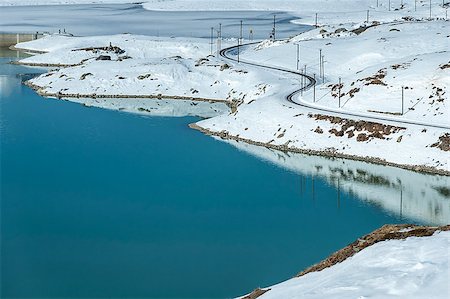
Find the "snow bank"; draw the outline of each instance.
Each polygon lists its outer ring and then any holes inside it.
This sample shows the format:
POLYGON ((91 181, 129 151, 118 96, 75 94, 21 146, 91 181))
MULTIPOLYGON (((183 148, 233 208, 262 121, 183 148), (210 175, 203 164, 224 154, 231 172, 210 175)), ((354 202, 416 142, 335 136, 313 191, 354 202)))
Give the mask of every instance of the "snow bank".
POLYGON ((263 294, 260 299, 280 298, 289 299, 313 299, 332 298, 336 299, 359 298, 400 298, 421 299, 426 298, 433 299, 449 297, 449 277, 450 261, 449 251, 450 231, 436 233, 429 237, 411 237, 404 240, 390 240, 378 243, 369 247, 340 263, 319 272, 313 272, 300 277, 291 279, 285 282, 269 287, 270 291, 263 294))
MULTIPOLYGON (((131 99, 127 101, 112 100, 108 101, 98 98, 107 96, 116 97, 124 96, 173 97, 231 103, 250 102, 257 99, 263 94, 272 94, 279 89, 279 82, 267 83, 274 76, 267 72, 249 72, 239 67, 232 67, 210 54, 210 46, 204 39, 184 38, 161 38, 122 34, 123 35, 87 37, 74 37, 55 35, 50 35, 38 40, 17 44, 16 48, 46 53, 20 60, 22 64, 57 66, 58 68, 31 80, 29 83, 43 95, 66 98, 89 105, 97 105, 114 109, 138 110, 142 113, 148 112, 154 115, 155 111, 150 101, 135 101, 131 99), (101 56, 106 56, 109 60, 97 60, 101 56), (96 99, 87 101, 89 97, 96 99)), ((213 116, 224 109, 215 109, 213 116)), ((291 77, 291 84, 296 82, 291 77)))

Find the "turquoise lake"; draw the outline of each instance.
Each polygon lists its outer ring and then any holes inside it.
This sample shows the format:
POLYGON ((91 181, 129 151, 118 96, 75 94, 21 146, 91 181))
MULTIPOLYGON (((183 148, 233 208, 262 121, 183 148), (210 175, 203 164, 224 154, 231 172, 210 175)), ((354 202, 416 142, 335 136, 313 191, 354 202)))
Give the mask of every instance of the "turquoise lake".
MULTIPOLYGON (((66 101, 42 98, 29 88, 21 84, 21 80, 41 70, 10 65, 11 57, 0 59, 1 213, 1 298, 230 298, 285 280, 365 234, 387 223, 443 224, 449 221, 448 178, 422 175, 402 170, 356 162, 288 154, 219 141, 188 128, 188 124, 197 121, 197 117, 150 117, 87 107, 66 101)), ((16 55, 7 51, 3 56, 16 55)))

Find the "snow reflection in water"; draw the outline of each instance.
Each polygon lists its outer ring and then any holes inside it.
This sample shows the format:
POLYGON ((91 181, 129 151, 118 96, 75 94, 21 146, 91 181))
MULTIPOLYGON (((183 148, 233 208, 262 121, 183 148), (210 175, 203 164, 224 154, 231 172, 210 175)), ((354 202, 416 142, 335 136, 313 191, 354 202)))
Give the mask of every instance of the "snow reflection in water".
POLYGON ((341 192, 345 192, 360 200, 380 207, 390 213, 406 218, 421 222, 438 225, 444 225, 450 223, 450 177, 423 174, 394 167, 385 166, 345 159, 315 156, 293 153, 287 153, 238 142, 229 142, 239 149, 300 175, 299 187, 304 195, 306 188, 314 188, 312 180, 307 187, 305 177, 309 176, 322 178, 337 189, 336 198, 336 204, 341 208, 341 192))

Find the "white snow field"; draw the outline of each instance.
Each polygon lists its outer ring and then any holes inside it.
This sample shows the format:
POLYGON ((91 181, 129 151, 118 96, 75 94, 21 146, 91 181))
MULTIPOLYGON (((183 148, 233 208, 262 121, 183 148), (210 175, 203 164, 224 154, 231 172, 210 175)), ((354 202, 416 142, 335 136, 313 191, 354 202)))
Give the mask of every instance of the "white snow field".
MULTIPOLYGON (((18 44, 17 48, 25 48, 29 51, 44 51, 49 53, 33 56, 20 61, 25 64, 40 64, 56 66, 73 66, 54 69, 29 81, 39 87, 38 91, 45 95, 51 95, 64 98, 64 94, 77 94, 69 100, 84 102, 89 105, 99 105, 113 109, 146 112, 153 103, 151 99, 138 101, 133 99, 114 100, 96 99, 82 99, 90 96, 94 97, 98 95, 125 96, 133 95, 140 96, 167 96, 193 98, 216 102, 252 101, 264 94, 270 94, 279 89, 277 82, 268 83, 274 76, 268 72, 250 73, 239 67, 233 68, 216 58, 207 54, 210 50, 210 45, 201 39, 171 38, 154 38, 124 34, 123 35, 86 37, 73 37, 57 35, 49 36, 30 42, 18 44), (123 53, 116 53, 107 49, 110 44, 124 51, 123 53), (95 60, 100 55, 110 55, 111 60, 95 60), (88 49, 95 48, 106 47, 106 49, 88 49)), ((297 82, 291 78, 292 84, 297 82)))
MULTIPOLYGON (((406 17, 397 21, 324 25, 286 40, 274 42, 266 40, 255 46, 240 47, 241 60, 296 70, 296 44, 300 45, 300 69, 306 65, 308 75, 319 74, 319 50, 324 56, 324 79, 319 78, 313 99, 313 88, 292 99, 300 105, 286 101, 286 95, 299 88, 302 79, 297 75, 235 63, 217 56, 215 40, 212 49, 208 39, 182 38, 154 38, 126 34, 110 36, 76 37, 49 35, 42 39, 17 45, 18 48, 50 52, 22 60, 21 63, 77 65, 54 70, 31 81, 41 94, 62 97, 66 94, 78 95, 77 98, 102 95, 180 96, 216 100, 238 101, 243 102, 233 114, 226 113, 197 123, 199 127, 214 135, 254 142, 270 147, 286 150, 324 152, 329 155, 355 157, 417 169, 427 168, 446 172, 450 171, 449 148, 450 109, 448 103, 448 87, 450 82, 448 21, 438 19, 413 21, 406 17), (105 50, 79 50, 91 47, 108 47, 111 43, 125 52, 118 54, 105 50), (110 61, 95 60, 101 54, 112 56, 110 61), (338 98, 340 77, 342 81, 340 108, 338 98), (402 86, 404 97, 402 114, 402 86)), ((146 111, 147 107, 123 107, 128 103, 122 100, 122 106, 110 108, 146 111)), ((222 40, 222 48, 238 43, 235 39, 222 40)), ((409 10, 403 9, 393 12, 392 19, 401 14, 408 16, 409 10)), ((109 105, 103 100, 96 100, 104 107, 109 105)), ((336 5, 342 1, 330 2, 328 6, 336 5)), ((345 22, 347 13, 340 13, 345 22)), ((231 55, 236 57, 236 50, 231 55)))
MULTIPOLYGON (((284 96, 298 88, 300 79, 294 75, 224 61, 209 55, 211 51, 209 41, 202 39, 153 38, 141 36, 125 35, 86 37, 48 36, 42 39, 16 45, 20 48, 50 52, 25 59, 21 63, 64 64, 77 64, 84 61, 81 65, 55 70, 30 81, 44 93, 114 95, 151 95, 188 96, 201 98, 244 101, 235 113, 222 115, 199 122, 198 126, 217 133, 221 132, 273 146, 283 146, 300 150, 326 151, 341 154, 376 158, 403 165, 422 165, 449 172, 448 154, 437 145, 446 136, 449 116, 447 93, 449 74, 447 51, 448 39, 445 34, 446 21, 408 22, 395 25, 388 23, 370 28, 359 34, 348 33, 343 37, 334 35, 324 38, 318 29, 297 36, 288 41, 275 42, 265 41, 258 46, 240 49, 242 59, 273 65, 289 67, 295 57, 295 41, 299 41, 308 51, 303 50, 303 61, 308 60, 310 72, 317 71, 317 63, 311 62, 322 45, 323 51, 337 62, 326 65, 325 83, 317 86, 315 107, 331 108, 338 112, 360 112, 362 117, 346 116, 342 119, 324 118, 324 114, 335 116, 341 115, 304 107, 287 102, 284 96), (112 61, 96 61, 96 57, 110 52, 78 50, 89 47, 107 47, 111 44, 125 50, 123 54, 111 54, 112 61), (373 122, 387 123, 373 131, 373 124, 359 124, 348 122, 364 119, 368 114, 400 121, 396 122, 368 119, 373 122), (338 98, 328 95, 338 76, 342 76, 342 108, 337 107, 338 98), (405 115, 398 115, 401 105, 401 85, 406 85, 405 115), (418 121, 419 125, 401 123, 404 119, 418 121), (397 46, 403 43, 412 45, 401 50, 397 46), (378 40, 385 40, 385 48, 381 48, 378 40), (383 84, 371 84, 378 78, 383 84)), ((295 101, 312 102, 312 89, 295 101)), ((237 43, 233 40, 223 41, 222 47, 237 43)))
POLYGON ((286 89, 283 95, 276 98, 265 97, 250 105, 241 106, 238 112, 231 117, 226 115, 200 122, 199 126, 214 132, 225 132, 229 135, 277 146, 285 145, 299 149, 330 150, 334 152, 375 157, 401 164, 422 164, 449 171, 449 152, 432 146, 449 133, 450 109, 448 103, 448 91, 450 80, 448 21, 437 20, 428 22, 402 22, 388 23, 372 27, 359 34, 348 32, 362 24, 344 24, 337 26, 325 26, 299 35, 287 41, 274 42, 265 41, 258 45, 241 49, 241 60, 288 68, 296 70, 296 43, 300 43, 300 68, 306 63, 308 75, 319 74, 319 50, 325 57, 325 74, 324 83, 320 78, 316 90, 315 103, 312 89, 293 100, 299 103, 306 103, 309 108, 302 108, 287 102, 283 97, 292 90, 286 89), (367 138, 354 130, 359 124, 323 115, 337 116, 354 120, 364 119, 402 127, 381 138, 367 138), (338 90, 339 76, 342 80, 341 95, 341 107, 339 109, 338 90), (400 115, 402 107, 402 85, 404 89, 404 115, 400 115), (344 34, 334 33, 341 28, 347 30, 344 34), (358 114, 359 116, 342 115, 342 113, 358 114), (378 118, 401 121, 396 122, 385 121, 378 118), (419 124, 412 125, 403 121, 419 124), (328 112, 320 111, 325 108, 328 112))
MULTIPOLYGON (((361 112, 377 111, 389 115, 401 114, 402 100, 402 87, 404 87, 404 114, 397 117, 403 119, 426 120, 430 123, 450 126, 449 105, 445 100, 450 84, 449 45, 449 22, 444 21, 424 22, 402 22, 398 21, 372 27, 359 34, 351 32, 364 24, 323 26, 290 39, 283 43, 263 43, 240 53, 243 60, 255 62, 264 61, 264 64, 281 66, 287 68, 296 68, 296 44, 300 47, 300 69, 306 65, 308 74, 315 74, 318 78, 315 101, 318 106, 326 106, 336 108, 339 112, 339 78, 341 78, 341 108, 361 112), (320 71, 319 62, 320 52, 324 57, 324 81, 319 77, 320 71)), ((308 92, 298 100, 310 102, 314 101, 312 92, 308 92)))
POLYGON ((331 298, 335 299, 362 298, 384 299, 391 298, 425 299, 449 298, 450 292, 449 286, 450 270, 449 257, 450 231, 436 232, 433 236, 425 237, 410 237, 404 240, 390 240, 377 243, 359 252, 342 262, 319 272, 312 272, 300 277, 291 279, 270 287, 268 291, 258 298, 263 299, 279 298, 288 299, 316 299, 331 298))

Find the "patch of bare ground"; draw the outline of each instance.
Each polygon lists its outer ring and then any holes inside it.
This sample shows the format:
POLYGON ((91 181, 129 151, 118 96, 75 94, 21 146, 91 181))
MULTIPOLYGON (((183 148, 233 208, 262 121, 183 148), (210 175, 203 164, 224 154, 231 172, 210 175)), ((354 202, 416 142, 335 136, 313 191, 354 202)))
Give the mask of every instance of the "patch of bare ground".
POLYGON ((157 80, 156 78, 152 78, 150 77, 153 75, 149 73, 141 75, 140 74, 137 78, 138 80, 142 80, 146 79, 151 78, 150 81, 151 80, 157 80))
POLYGON ((296 277, 302 276, 312 272, 317 272, 342 262, 351 257, 362 250, 379 242, 389 240, 398 240, 405 239, 409 237, 424 237, 433 235, 437 231, 450 231, 450 225, 435 227, 402 224, 400 225, 386 225, 359 239, 342 249, 334 253, 324 260, 310 267, 299 273, 296 277))
POLYGON ((392 115, 396 116, 400 116, 402 114, 399 112, 389 112, 385 111, 371 110, 370 109, 366 111, 369 111, 367 112, 382 114, 392 115))
POLYGON ((380 85, 387 86, 386 82, 381 81, 385 78, 386 74, 386 69, 384 68, 382 69, 380 69, 377 73, 372 76, 356 80, 358 81, 365 82, 364 85, 380 85))
POLYGON ((446 92, 443 89, 443 88, 436 86, 433 83, 432 85, 432 92, 430 96, 429 95, 430 102, 431 100, 430 105, 432 105, 436 102, 440 103, 444 102, 444 96, 446 92))
POLYGON ((410 63, 404 63, 402 64, 395 64, 390 66, 391 68, 395 70, 400 69, 407 69, 410 65, 410 63))
POLYGON ((372 27, 374 27, 380 24, 379 22, 375 21, 373 21, 371 25, 364 25, 350 31, 353 33, 357 35, 358 35, 364 32, 368 29, 372 27))
POLYGON ((265 293, 271 290, 269 289, 265 289, 257 288, 249 294, 242 298, 243 299, 255 299, 259 297, 265 293))
POLYGON ((436 147, 443 151, 450 151, 450 133, 445 133, 444 135, 440 136, 438 141, 435 143, 430 146, 432 147, 436 147))
POLYGON ((450 68, 450 60, 448 63, 442 64, 439 66, 442 70, 450 68))
POLYGON ((340 96, 342 97, 346 94, 341 92, 341 91, 343 88, 343 83, 339 84, 331 84, 327 86, 330 88, 331 88, 331 96, 335 98, 336 98, 340 96))
POLYGON ((91 47, 75 49, 71 50, 73 51, 85 51, 94 53, 98 53, 99 51, 112 52, 116 54, 122 54, 126 51, 116 46, 112 46, 111 43, 109 46, 101 47, 91 47))
POLYGON ((360 88, 354 88, 350 90, 347 94, 348 94, 350 98, 353 98, 355 93, 359 92, 360 90, 360 88))
POLYGON ((385 137, 389 135, 406 129, 407 128, 383 124, 379 123, 360 120, 356 121, 357 120, 345 119, 340 117, 320 114, 308 114, 308 117, 313 118, 320 121, 328 121, 335 125, 340 125, 340 129, 334 128, 330 129, 329 133, 334 135, 338 137, 343 137, 346 133, 349 139, 356 136, 357 141, 365 141, 370 140, 374 138, 382 139, 386 139, 385 137))

